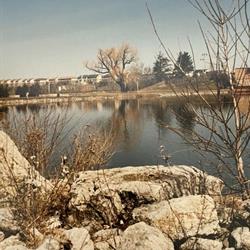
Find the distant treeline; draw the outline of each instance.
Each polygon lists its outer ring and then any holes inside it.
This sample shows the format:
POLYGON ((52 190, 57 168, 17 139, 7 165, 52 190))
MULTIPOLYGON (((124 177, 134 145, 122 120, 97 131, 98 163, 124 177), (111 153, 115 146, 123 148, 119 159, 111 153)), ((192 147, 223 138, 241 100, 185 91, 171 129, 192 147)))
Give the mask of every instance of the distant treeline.
POLYGON ((18 95, 21 97, 26 97, 28 92, 28 96, 34 97, 39 96, 39 95, 41 92, 41 88, 39 84, 37 83, 30 86, 29 86, 25 84, 23 86, 19 86, 16 88, 15 89, 11 88, 7 85, 0 85, 0 98, 9 97, 9 95, 18 95))

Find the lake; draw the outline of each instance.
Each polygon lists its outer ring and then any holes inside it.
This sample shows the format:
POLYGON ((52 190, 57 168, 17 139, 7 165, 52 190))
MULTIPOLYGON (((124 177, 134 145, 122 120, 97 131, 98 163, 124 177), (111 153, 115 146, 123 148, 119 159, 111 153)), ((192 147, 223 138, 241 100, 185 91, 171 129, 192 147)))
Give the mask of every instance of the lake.
MULTIPOLYGON (((115 153, 108 163, 106 167, 110 168, 115 167, 164 164, 167 166, 175 164, 179 164, 192 165, 205 170, 212 174, 216 174, 216 160, 213 156, 206 154, 202 156, 190 145, 186 143, 183 139, 171 130, 167 129, 166 125, 179 129, 183 133, 185 137, 190 138, 192 131, 198 130, 205 135, 209 135, 206 130, 196 125, 193 112, 186 108, 185 101, 174 98, 161 98, 157 99, 116 100, 92 101, 88 101, 66 104, 36 105, 28 105, 3 108, 0 111, 0 117, 1 121, 8 120, 12 123, 14 119, 17 126, 22 123, 22 119, 32 114, 39 115, 43 114, 46 110, 52 110, 54 117, 58 114, 66 114, 68 121, 64 131, 64 138, 61 144, 57 147, 57 152, 54 156, 54 163, 58 164, 61 155, 66 154, 70 152, 73 138, 78 131, 87 125, 91 127, 102 126, 108 131, 111 125, 116 132, 117 136, 115 148, 115 153), (170 157, 167 161, 162 158, 163 152, 170 157)), ((225 100, 223 107, 225 113, 232 108, 230 100, 225 100)), ((250 165, 249 154, 245 158, 248 166, 250 165)), ((198 101, 195 106, 198 110, 201 105, 198 101)), ((248 167, 247 174, 250 172, 248 167)))

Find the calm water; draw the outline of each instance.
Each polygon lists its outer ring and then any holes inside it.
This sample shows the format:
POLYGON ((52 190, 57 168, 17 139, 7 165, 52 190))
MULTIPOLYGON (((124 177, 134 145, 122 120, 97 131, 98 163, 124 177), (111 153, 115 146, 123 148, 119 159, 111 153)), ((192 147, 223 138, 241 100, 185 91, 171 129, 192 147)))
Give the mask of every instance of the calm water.
MULTIPOLYGON (((6 108, 0 111, 0 118, 3 122, 4 119, 11 120, 15 117, 16 123, 22 122, 22 117, 32 114, 40 115, 47 110, 51 109, 55 115, 66 112, 69 120, 64 132, 64 139, 57 149, 57 153, 54 157, 60 160, 60 155, 64 153, 70 152, 72 139, 77 132, 85 126, 98 124, 98 126, 104 126, 106 130, 110 129, 111 123, 117 133, 116 148, 115 153, 109 162, 107 167, 115 167, 145 165, 162 164, 170 165, 175 164, 181 164, 192 165, 204 169, 210 173, 215 174, 216 170, 216 161, 212 163, 213 157, 206 155, 203 157, 195 151, 193 147, 185 143, 182 138, 164 126, 169 125, 178 128, 184 133, 186 137, 190 137, 190 131, 194 130, 198 130, 206 136, 207 132, 203 129, 196 126, 194 120, 194 114, 185 108, 185 103, 179 100, 171 99, 166 99, 148 100, 141 99, 135 100, 116 101, 112 100, 73 103, 69 105, 62 104, 21 106, 6 108), (160 154, 160 148, 164 148, 167 154, 171 156, 169 161, 165 163, 160 154)), ((226 113, 231 107, 231 103, 225 100, 224 109, 226 113)), ((246 163, 249 165, 249 156, 246 163)), ((198 110, 200 104, 196 104, 198 110)))

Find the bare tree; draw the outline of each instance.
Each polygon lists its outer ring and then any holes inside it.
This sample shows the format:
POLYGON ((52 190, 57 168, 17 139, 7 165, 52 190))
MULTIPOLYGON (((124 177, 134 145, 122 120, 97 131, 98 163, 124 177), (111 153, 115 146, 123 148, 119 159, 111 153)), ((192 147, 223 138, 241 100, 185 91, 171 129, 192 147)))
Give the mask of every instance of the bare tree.
POLYGON ((131 47, 130 45, 126 44, 125 44, 117 48, 115 47, 104 49, 99 49, 99 50, 97 54, 97 61, 93 63, 87 63, 86 66, 89 69, 99 74, 109 74, 114 81, 114 82, 118 84, 122 92, 126 91, 126 86, 128 78, 130 66, 136 62, 137 60, 137 55, 136 50, 131 47))
MULTIPOLYGON (((229 188, 234 188, 242 193, 244 197, 249 196, 249 181, 246 174, 246 161, 250 138, 250 125, 249 121, 250 113, 250 103, 248 100, 247 110, 242 111, 241 104, 244 97, 242 90, 245 74, 238 74, 236 80, 233 76, 236 68, 247 69, 250 49, 250 29, 248 13, 249 11, 249 0, 226 1, 212 0, 187 0, 190 4, 206 17, 212 29, 206 32, 199 22, 199 25, 209 57, 210 67, 212 71, 218 74, 216 82, 217 89, 213 89, 208 85, 205 91, 199 89, 199 82, 190 81, 189 88, 182 92, 176 92, 176 96, 185 98, 188 110, 193 113, 193 118, 197 128, 190 131, 190 137, 188 138, 179 130, 170 126, 165 125, 170 129, 177 133, 194 146, 201 153, 207 152, 213 156, 218 172, 223 175, 227 174, 233 177, 237 182, 239 186, 229 188), (226 75, 228 79, 228 90, 221 91, 220 74, 226 75), (228 95, 231 104, 230 108, 226 107, 225 98, 228 95), (194 94, 202 104, 199 106, 194 104, 194 94)), ((148 7, 149 13, 153 27, 159 41, 163 47, 166 54, 175 65, 179 66, 170 49, 166 48, 158 33, 151 14, 148 7)), ((192 44, 190 43, 191 50, 193 51, 192 44)))
MULTIPOLYGON (((248 14, 248 0, 229 1, 226 3, 222 1, 214 0, 205 1, 187 0, 206 17, 213 29, 206 34, 199 24, 209 55, 211 68, 217 72, 227 75, 229 80, 230 95, 233 105, 232 109, 225 113, 222 109, 221 93, 217 91, 217 99, 219 106, 219 110, 213 110, 210 104, 209 109, 212 116, 212 123, 208 123, 205 119, 199 116, 202 125, 206 127, 210 132, 211 139, 209 143, 212 147, 212 151, 220 161, 224 167, 228 165, 225 161, 225 154, 221 153, 224 151, 228 157, 232 158, 236 168, 236 176, 241 188, 241 191, 249 196, 249 182, 245 173, 244 152, 248 146, 250 138, 250 127, 248 123, 248 119, 250 112, 249 104, 247 113, 243 113, 240 108, 239 103, 243 97, 240 91, 243 74, 236 79, 233 79, 232 75, 235 71, 236 66, 247 69, 250 50, 250 30, 248 14)), ((201 140, 203 144, 208 142, 199 135, 197 139, 201 140)))

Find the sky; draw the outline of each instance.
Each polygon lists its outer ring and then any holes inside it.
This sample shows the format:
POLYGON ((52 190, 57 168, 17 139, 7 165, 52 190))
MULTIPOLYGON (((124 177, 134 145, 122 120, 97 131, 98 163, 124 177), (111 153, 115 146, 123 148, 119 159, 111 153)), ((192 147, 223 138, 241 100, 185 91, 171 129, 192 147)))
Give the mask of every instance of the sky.
MULTIPOLYGON (((145 5, 145 0, 0 0, 0 79, 42 77, 77 76, 88 72, 83 68, 86 61, 95 59, 98 49, 118 46, 125 42, 137 49, 140 62, 147 66, 152 66, 156 56, 161 49, 153 30, 145 5)), ((180 51, 190 51, 186 36, 189 36, 193 44, 197 66, 203 68, 202 54, 206 51, 197 23, 198 19, 202 21, 202 16, 185 0, 147 0, 158 30, 166 46, 172 50, 175 56, 180 51)))

